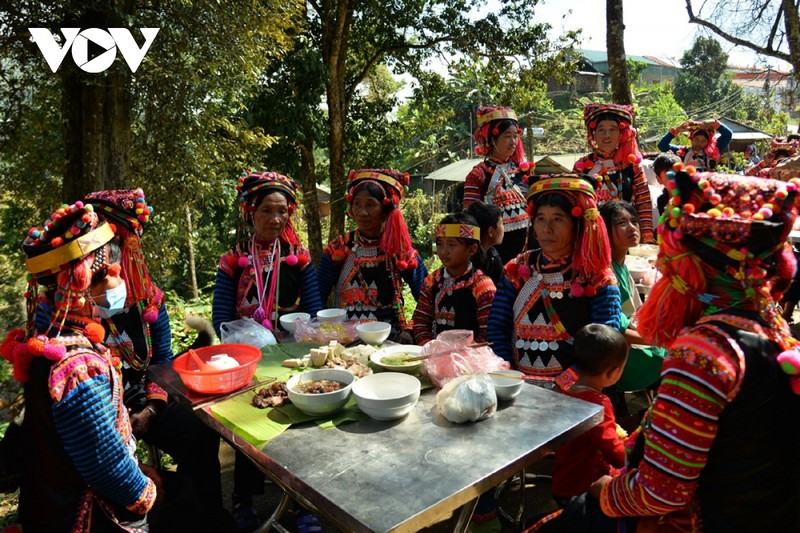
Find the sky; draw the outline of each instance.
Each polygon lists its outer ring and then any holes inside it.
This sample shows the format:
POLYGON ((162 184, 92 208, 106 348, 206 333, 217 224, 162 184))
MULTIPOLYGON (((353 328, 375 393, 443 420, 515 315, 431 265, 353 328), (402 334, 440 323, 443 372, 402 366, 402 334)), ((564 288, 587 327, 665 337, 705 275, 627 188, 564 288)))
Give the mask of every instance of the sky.
MULTIPOLYGON (((678 62, 681 56, 692 44, 696 35, 704 30, 700 26, 690 23, 684 0, 623 0, 623 12, 625 27, 625 50, 628 55, 650 55, 678 62)), ((582 48, 592 50, 605 50, 605 0, 545 0, 534 9, 538 22, 547 22, 556 30, 582 29, 582 48)), ((738 66, 763 65, 765 61, 786 71, 790 70, 788 63, 772 58, 759 58, 755 53, 718 38, 723 48, 729 55, 729 64, 738 66)), ((490 9, 495 0, 490 0, 486 9, 490 9)))

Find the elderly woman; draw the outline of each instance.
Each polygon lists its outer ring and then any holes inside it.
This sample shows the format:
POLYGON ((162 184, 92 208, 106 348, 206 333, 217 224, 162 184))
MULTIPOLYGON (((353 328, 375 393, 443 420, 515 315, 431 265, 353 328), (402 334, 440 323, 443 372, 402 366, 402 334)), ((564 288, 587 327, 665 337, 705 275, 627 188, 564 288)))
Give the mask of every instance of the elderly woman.
POLYGON ((626 105, 590 103, 584 109, 584 120, 588 142, 593 151, 575 163, 574 171, 583 172, 595 177, 596 181, 595 187, 597 204, 601 205, 607 201, 618 199, 633 203, 641 222, 641 237, 643 242, 653 243, 652 204, 646 177, 640 165, 642 158, 637 141, 637 133, 633 126, 634 115, 632 106, 626 105))
MULTIPOLYGON (((267 329, 275 331, 280 314, 300 311, 315 315, 321 308, 317 279, 307 251, 301 244, 292 224, 291 217, 297 204, 296 191, 298 187, 289 177, 273 172, 258 172, 242 178, 237 186, 241 218, 252 234, 236 244, 220 258, 216 280, 212 310, 214 328, 219 336, 222 323, 250 316, 267 329)), ((237 527, 241 530, 254 530, 261 524, 252 503, 252 495, 263 493, 264 477, 246 458, 237 452, 234 475, 233 509, 237 527)))
POLYGON ((626 338, 632 346, 622 376, 615 386, 618 391, 631 391, 645 389, 658 380, 664 355, 663 349, 656 347, 648 347, 636 330, 632 320, 634 313, 643 305, 633 279, 625 263, 629 249, 638 245, 640 236, 640 227, 637 213, 630 203, 617 200, 601 205, 600 214, 607 227, 612 256, 612 266, 621 296, 621 306, 620 327, 626 338))
POLYGON ((463 205, 465 209, 474 202, 480 200, 490 205, 496 206, 502 210, 504 239, 496 246, 504 265, 525 249, 527 234, 530 223, 525 211, 526 206, 524 194, 520 188, 525 172, 531 167, 525 160, 525 155, 521 139, 521 132, 515 112, 511 108, 499 107, 482 107, 477 110, 477 120, 478 126, 474 134, 477 145, 476 152, 486 158, 473 168, 465 179, 463 205))
POLYGON ((560 175, 541 179, 532 185, 528 198, 529 210, 536 239, 540 248, 522 253, 506 265, 506 279, 500 282, 490 314, 486 337, 497 354, 511 362, 514 367, 550 384, 565 369, 572 365, 572 334, 588 323, 601 323, 619 329, 620 301, 611 266, 611 258, 605 225, 597 210, 593 187, 589 179, 575 175, 560 175))
POLYGON ((393 324, 390 338, 403 343, 414 343, 410 325, 404 316, 403 283, 408 283, 414 298, 418 298, 427 271, 417 251, 413 248, 406 224, 399 207, 409 183, 408 174, 386 169, 362 169, 350 173, 346 200, 350 207, 349 215, 355 220, 357 229, 346 233, 328 244, 320 261, 318 271, 320 291, 324 302, 334 290, 334 306, 346 309, 349 320, 379 320, 393 324))
POLYGON ((786 183, 768 179, 716 174, 676 172, 671 175, 670 188, 674 193, 664 222, 659 225, 659 270, 663 274, 639 312, 639 333, 648 341, 668 347, 660 387, 650 412, 626 443, 631 450, 627 469, 614 476, 605 476, 593 484, 589 493, 571 500, 561 515, 548 521, 540 531, 797 531, 800 520, 800 464, 796 456, 800 435, 796 420, 800 405, 800 351, 775 303, 791 279, 796 264, 786 242, 798 209, 798 178, 786 183))

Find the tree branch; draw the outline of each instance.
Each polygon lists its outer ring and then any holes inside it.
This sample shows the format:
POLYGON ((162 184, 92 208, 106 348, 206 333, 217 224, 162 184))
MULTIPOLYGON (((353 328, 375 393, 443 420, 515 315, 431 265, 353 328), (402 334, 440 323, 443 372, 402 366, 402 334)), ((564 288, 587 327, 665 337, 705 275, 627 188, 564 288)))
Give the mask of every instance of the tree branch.
POLYGON ((774 22, 767 41, 767 47, 772 48, 774 39, 781 21, 781 16, 783 12, 783 6, 780 6, 777 13, 775 17, 775 21, 774 22))
POLYGON ((690 22, 707 28, 731 43, 745 47, 764 55, 777 58, 791 63, 789 54, 773 49, 771 46, 767 47, 760 46, 754 43, 737 37, 726 32, 714 24, 698 17, 694 14, 691 0, 686 0, 686 7, 690 22))

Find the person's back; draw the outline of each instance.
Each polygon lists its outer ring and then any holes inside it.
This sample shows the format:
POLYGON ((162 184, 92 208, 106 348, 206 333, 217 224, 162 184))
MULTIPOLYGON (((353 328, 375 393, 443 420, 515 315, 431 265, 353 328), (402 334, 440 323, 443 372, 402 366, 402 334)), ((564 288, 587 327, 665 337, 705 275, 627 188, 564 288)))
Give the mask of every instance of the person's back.
POLYGON ((623 442, 618 434, 611 400, 601 390, 611 386, 619 380, 628 355, 628 343, 619 331, 605 325, 589 324, 578 331, 575 336, 575 365, 563 373, 556 381, 560 391, 573 397, 603 406, 604 414, 602 422, 563 446, 556 451, 553 467, 551 491, 555 500, 562 506, 569 498, 586 492, 594 481, 610 472, 612 468, 622 468, 625 462, 625 453, 623 442))

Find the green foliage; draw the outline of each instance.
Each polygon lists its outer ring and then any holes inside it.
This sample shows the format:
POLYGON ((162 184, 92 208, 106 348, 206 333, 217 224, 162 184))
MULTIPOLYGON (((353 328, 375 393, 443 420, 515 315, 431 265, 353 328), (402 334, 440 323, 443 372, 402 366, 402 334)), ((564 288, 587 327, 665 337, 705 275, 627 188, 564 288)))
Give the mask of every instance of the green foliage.
POLYGON ((176 355, 186 351, 194 340, 196 336, 195 330, 186 325, 185 320, 187 316, 200 316, 205 318, 210 321, 212 316, 212 301, 211 290, 203 294, 199 300, 193 301, 186 301, 173 291, 164 293, 169 316, 171 333, 172 334, 171 345, 173 351, 176 355))
POLYGON ((641 81, 641 76, 647 67, 647 63, 642 61, 638 61, 633 59, 627 59, 627 66, 629 79, 632 85, 638 85, 641 81))
POLYGON ((404 199, 402 209, 414 246, 424 259, 433 256, 433 236, 435 228, 441 218, 447 213, 446 206, 447 193, 438 192, 430 196, 426 195, 422 190, 415 190, 404 199))
POLYGON ((669 85, 663 84, 650 86, 643 90, 634 92, 637 109, 637 122, 639 129, 639 138, 643 139, 655 136, 662 136, 671 128, 684 122, 687 118, 686 113, 676 101, 669 85))
POLYGON ((721 45, 713 37, 697 36, 691 48, 684 53, 680 61, 682 69, 675 81, 674 89, 675 99, 688 113, 693 118, 703 118, 694 115, 703 115, 704 107, 724 101, 738 91, 724 73, 727 67, 728 55, 722 49, 721 45))

